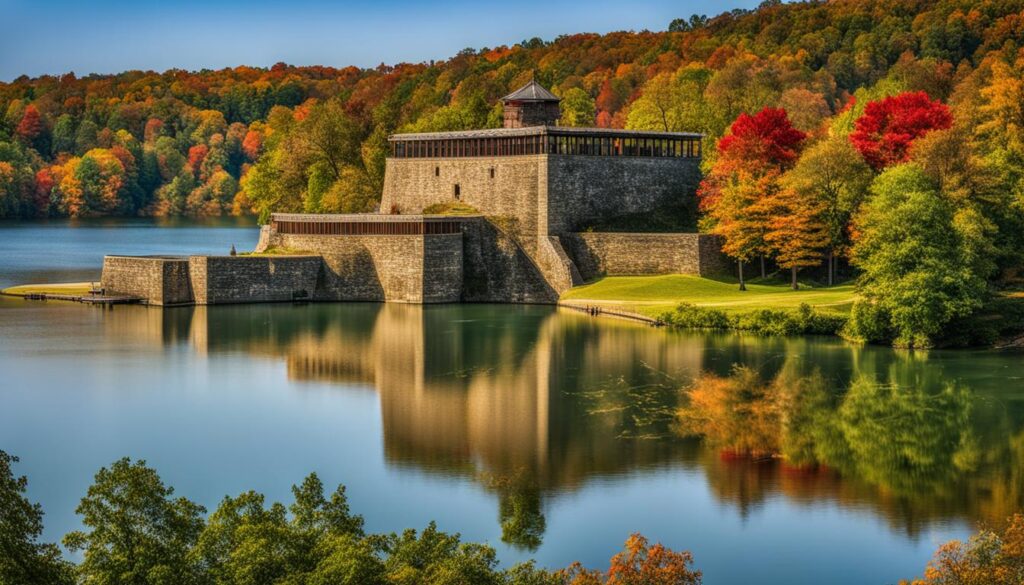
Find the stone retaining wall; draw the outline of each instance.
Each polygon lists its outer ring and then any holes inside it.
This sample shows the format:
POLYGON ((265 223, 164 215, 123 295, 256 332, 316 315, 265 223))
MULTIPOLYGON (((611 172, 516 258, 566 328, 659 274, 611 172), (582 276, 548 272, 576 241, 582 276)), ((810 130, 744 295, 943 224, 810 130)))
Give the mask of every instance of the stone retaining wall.
POLYGON ((320 256, 193 256, 188 259, 189 273, 195 303, 200 305, 257 302, 278 302, 312 298, 317 285, 322 263, 320 256))
POLYGON ((603 275, 633 275, 688 274, 704 276, 721 274, 730 271, 730 263, 720 251, 721 243, 717 236, 690 233, 685 234, 619 233, 607 232, 583 232, 565 235, 561 239, 583 278, 588 281, 603 275))
POLYGON ((317 300, 338 301, 385 301, 418 303, 459 302, 461 294, 462 272, 462 233, 439 235, 351 235, 339 236, 272 234, 269 245, 314 253, 322 257, 323 269, 313 297, 317 300))
POLYGON ((463 223, 463 261, 464 267, 462 285, 463 289, 462 300, 470 302, 526 303, 555 303, 559 297, 558 293, 545 278, 540 269, 520 244, 514 235, 499 228, 490 221, 482 218, 463 223))
POLYGON ((192 292, 189 280, 189 260, 184 257, 145 257, 105 256, 101 279, 101 287, 109 293, 125 294, 140 297, 155 305, 172 305, 189 304, 193 302, 192 292))

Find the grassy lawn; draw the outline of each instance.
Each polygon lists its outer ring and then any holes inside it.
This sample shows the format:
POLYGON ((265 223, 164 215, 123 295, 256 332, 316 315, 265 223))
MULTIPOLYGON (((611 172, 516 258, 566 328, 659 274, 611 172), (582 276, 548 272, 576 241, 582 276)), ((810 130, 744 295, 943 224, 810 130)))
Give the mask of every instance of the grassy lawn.
POLYGON ((307 251, 283 247, 270 246, 261 252, 242 252, 237 254, 237 256, 263 257, 276 256, 297 256, 320 255, 315 253, 307 251))
POLYGON ((423 215, 452 215, 456 216, 473 215, 477 215, 480 213, 476 208, 461 202, 453 201, 433 204, 423 209, 423 215))
POLYGON ((41 284, 31 285, 21 285, 3 289, 0 294, 15 296, 24 296, 30 294, 53 294, 82 295, 87 294, 92 287, 93 283, 85 282, 80 283, 41 284))
POLYGON ((848 313, 855 297, 852 284, 825 288, 814 288, 803 283, 798 291, 791 290, 788 283, 749 281, 745 292, 739 291, 736 281, 710 279, 686 275, 663 275, 659 276, 618 276, 606 277, 590 284, 574 288, 562 295, 562 301, 616 308, 656 317, 684 302, 699 306, 714 307, 731 313, 761 308, 782 309, 795 309, 803 302, 825 312, 848 313))

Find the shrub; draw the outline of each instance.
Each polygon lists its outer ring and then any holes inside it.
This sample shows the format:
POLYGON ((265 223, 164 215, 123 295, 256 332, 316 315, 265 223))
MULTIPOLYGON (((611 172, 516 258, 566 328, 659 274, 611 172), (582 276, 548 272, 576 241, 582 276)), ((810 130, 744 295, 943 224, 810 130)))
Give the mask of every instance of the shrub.
POLYGON ((815 311, 808 303, 800 303, 796 317, 800 331, 806 334, 837 335, 843 328, 848 320, 844 317, 836 314, 828 314, 815 311))
POLYGON ((801 333, 798 329, 798 324, 791 314, 784 311, 768 309, 758 309, 747 313, 739 314, 734 319, 734 329, 749 331, 761 335, 793 335, 801 333))
POLYGON ((857 301, 853 306, 850 318, 840 334, 844 337, 852 341, 874 343, 890 343, 894 336, 889 314, 884 308, 877 304, 866 301, 857 301))
POLYGON ((732 325, 729 318, 724 311, 716 309, 700 307, 691 304, 680 303, 673 312, 663 314, 660 319, 670 326, 678 328, 697 329, 729 329, 732 325))
POLYGON ((693 329, 715 329, 720 330, 731 329, 751 332, 761 335, 785 335, 812 334, 835 335, 842 329, 846 321, 843 316, 823 314, 815 311, 807 303, 801 304, 797 312, 769 309, 760 309, 731 316, 719 309, 700 307, 685 303, 678 305, 674 311, 664 314, 659 318, 671 327, 693 329))

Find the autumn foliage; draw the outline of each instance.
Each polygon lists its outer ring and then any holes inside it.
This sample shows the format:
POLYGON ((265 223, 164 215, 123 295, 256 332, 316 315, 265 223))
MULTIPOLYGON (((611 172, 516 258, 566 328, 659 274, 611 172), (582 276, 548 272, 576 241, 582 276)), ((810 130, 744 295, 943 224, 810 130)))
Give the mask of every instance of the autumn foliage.
POLYGON ((575 563, 563 573, 566 585, 700 585, 702 581, 702 572, 691 568, 694 559, 688 551, 676 552, 659 543, 650 545, 648 540, 638 533, 634 533, 627 539, 624 549, 612 558, 609 569, 605 572, 584 569, 579 563, 575 563))
POLYGON ((865 159, 876 170, 908 160, 911 146, 914 140, 933 130, 950 128, 953 121, 949 108, 945 104, 931 100, 924 91, 904 93, 867 104, 863 115, 857 119, 854 132, 850 136, 850 140, 865 159))
POLYGON ((719 160, 724 159, 736 165, 761 166, 771 169, 786 169, 794 163, 799 153, 799 148, 807 135, 793 127, 785 110, 778 108, 765 108, 753 115, 742 113, 730 127, 729 133, 718 142, 719 160))
POLYGON ((982 530, 967 542, 953 540, 940 546, 925 570, 923 578, 911 581, 901 581, 901 585, 1019 585, 1024 582, 1024 514, 1015 514, 1001 533, 988 529, 982 530))
POLYGON ((755 255, 768 255, 775 246, 785 246, 786 267, 807 265, 805 248, 816 246, 820 237, 813 233, 814 221, 806 215, 814 211, 807 202, 799 200, 794 194, 784 191, 780 181, 781 175, 794 164, 806 135, 792 126, 785 111, 777 108, 765 108, 754 115, 741 114, 730 128, 730 132, 718 142, 717 160, 699 188, 700 206, 706 214, 705 227, 724 238, 723 251, 742 263, 750 261, 755 255))

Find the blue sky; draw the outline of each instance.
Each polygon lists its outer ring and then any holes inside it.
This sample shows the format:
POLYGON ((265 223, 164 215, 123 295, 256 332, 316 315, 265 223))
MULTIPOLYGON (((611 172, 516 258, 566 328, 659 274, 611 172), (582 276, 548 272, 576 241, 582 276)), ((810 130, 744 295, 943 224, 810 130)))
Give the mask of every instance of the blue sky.
POLYGON ((672 19, 698 13, 713 15, 736 7, 753 8, 760 0, 699 1, 695 0, 601 0, 556 2, 551 0, 425 2, 416 0, 329 2, 321 0, 184 0, 175 2, 150 0, 0 0, 0 80, 8 81, 22 74, 33 76, 73 71, 80 75, 138 69, 155 70, 217 68, 239 65, 268 66, 280 61, 298 65, 374 66, 380 63, 416 62, 447 58, 465 47, 480 48, 512 43, 535 36, 548 40, 565 33, 628 30, 664 30, 672 19))

